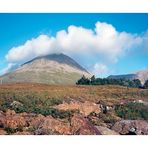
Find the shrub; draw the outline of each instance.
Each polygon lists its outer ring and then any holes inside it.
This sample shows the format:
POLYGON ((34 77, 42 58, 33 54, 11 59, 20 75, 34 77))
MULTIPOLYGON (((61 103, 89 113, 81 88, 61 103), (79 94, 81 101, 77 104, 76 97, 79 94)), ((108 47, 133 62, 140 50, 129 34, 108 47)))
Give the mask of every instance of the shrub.
POLYGON ((146 80, 144 84, 144 88, 148 88, 148 80, 146 80))
POLYGON ((78 85, 118 85, 130 87, 136 88, 140 88, 142 85, 141 86, 141 81, 139 79, 129 80, 123 78, 119 79, 105 78, 95 78, 95 76, 93 76, 89 79, 84 76, 83 77, 79 79, 76 83, 78 85))
POLYGON ((57 109, 53 108, 34 108, 36 109, 32 112, 39 114, 43 114, 42 115, 46 116, 50 115, 55 118, 60 118, 61 119, 68 118, 68 119, 72 116, 75 111, 68 110, 66 111, 61 111, 57 109))
POLYGON ((141 119, 148 120, 148 106, 145 105, 141 103, 127 103, 129 104, 121 105, 116 106, 115 110, 118 116, 120 116, 122 118, 126 119, 130 119, 134 120, 141 119))

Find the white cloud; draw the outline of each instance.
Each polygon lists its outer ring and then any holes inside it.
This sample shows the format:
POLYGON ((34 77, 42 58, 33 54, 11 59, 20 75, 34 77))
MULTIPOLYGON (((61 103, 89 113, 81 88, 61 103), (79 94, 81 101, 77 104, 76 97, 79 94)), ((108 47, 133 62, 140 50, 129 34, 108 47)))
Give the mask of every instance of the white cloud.
POLYGON ((13 48, 9 50, 8 54, 6 56, 6 60, 11 63, 21 63, 31 59, 35 57, 40 55, 44 55, 50 53, 50 52, 53 48, 53 45, 52 47, 54 40, 54 38, 50 38, 46 35, 40 35, 39 37, 31 39, 32 40, 25 41, 27 42, 23 45, 17 47, 13 47, 13 48))
POLYGON ((100 63, 96 63, 93 67, 93 69, 91 70, 94 75, 101 77, 105 76, 108 72, 109 71, 107 66, 104 64, 100 63))
POLYGON ((88 57, 94 57, 99 59, 97 60, 101 60, 103 59, 106 61, 113 62, 117 62, 120 56, 124 55, 127 51, 136 46, 140 45, 143 39, 139 36, 138 35, 125 32, 118 32, 115 27, 114 27, 110 24, 109 24, 102 22, 97 22, 94 29, 89 29, 82 27, 73 26, 73 25, 69 26, 67 30, 62 30, 58 32, 57 33, 55 37, 45 35, 41 35, 36 38, 34 38, 25 42, 24 45, 19 45, 21 46, 11 48, 6 56, 6 61, 7 59, 8 63, 15 64, 21 64, 38 56, 44 55, 52 53, 64 53, 70 56, 79 58, 80 59, 82 58, 87 60, 88 57))
POLYGON ((2 75, 14 70, 18 67, 19 67, 19 65, 11 63, 8 63, 7 67, 1 70, 0 75, 2 75))
POLYGON ((144 48, 143 46, 144 50, 145 51, 148 53, 148 29, 144 34, 143 38, 143 42, 144 48))
POLYGON ((56 38, 45 35, 41 35, 38 37, 31 40, 25 41, 27 42, 23 45, 16 47, 14 47, 10 50, 6 56, 7 61, 10 62, 14 63, 23 62, 30 59, 40 55, 47 54, 55 52, 62 52, 70 54, 74 53, 76 54, 80 54, 87 53, 94 54, 103 55, 107 58, 114 60, 118 59, 118 56, 126 50, 130 48, 134 45, 136 45, 140 43, 141 42, 141 38, 135 35, 129 34, 131 33, 121 32, 117 32, 115 28, 111 25, 106 23, 97 22, 94 30, 90 29, 82 28, 84 27, 69 26, 67 32, 64 30, 57 32, 56 38))

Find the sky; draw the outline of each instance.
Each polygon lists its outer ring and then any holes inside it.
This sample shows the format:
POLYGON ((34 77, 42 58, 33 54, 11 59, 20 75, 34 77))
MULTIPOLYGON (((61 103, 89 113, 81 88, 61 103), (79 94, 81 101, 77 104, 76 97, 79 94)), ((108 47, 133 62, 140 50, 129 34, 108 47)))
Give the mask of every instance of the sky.
POLYGON ((30 13, 22 14, 2 14, 1 12, 0 17, 0 75, 4 74, 16 68, 20 65, 38 56, 50 54, 55 53, 63 53, 71 57, 90 72, 94 74, 98 77, 105 77, 109 75, 120 74, 126 74, 131 73, 148 68, 148 14, 132 14, 124 13, 122 14, 118 13, 114 14, 110 13, 102 14, 104 13, 93 14, 95 13, 86 14, 88 13, 82 14, 77 13, 71 14, 58 14, 60 13, 54 14, 51 13, 47 14, 42 13, 40 14, 28 14, 30 13))

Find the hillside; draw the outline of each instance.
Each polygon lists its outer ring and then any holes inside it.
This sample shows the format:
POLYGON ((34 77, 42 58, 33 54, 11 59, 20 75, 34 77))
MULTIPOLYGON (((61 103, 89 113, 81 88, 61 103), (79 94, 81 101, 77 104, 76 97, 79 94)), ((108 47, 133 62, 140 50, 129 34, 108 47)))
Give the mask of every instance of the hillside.
POLYGON ((3 83, 7 83, 26 82, 40 83, 49 84, 75 84, 78 79, 83 75, 87 76, 85 77, 90 77, 90 74, 81 66, 75 61, 71 58, 63 54, 52 54, 50 55, 49 55, 38 57, 32 60, 27 62, 22 65, 17 69, 14 71, 4 75, 1 78, 3 82, 3 83))
POLYGON ((120 78, 124 79, 122 78, 131 80, 135 79, 139 79, 143 85, 145 81, 148 80, 148 69, 144 69, 146 70, 141 70, 136 72, 132 74, 118 75, 111 75, 107 78, 118 79, 122 79, 120 78))

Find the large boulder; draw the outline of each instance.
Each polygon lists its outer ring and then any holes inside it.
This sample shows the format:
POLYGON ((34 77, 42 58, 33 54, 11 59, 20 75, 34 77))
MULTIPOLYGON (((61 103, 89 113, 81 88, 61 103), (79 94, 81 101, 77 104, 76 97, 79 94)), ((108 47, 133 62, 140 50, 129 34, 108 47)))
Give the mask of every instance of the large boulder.
POLYGON ((65 103, 56 106, 54 107, 60 110, 65 110, 63 111, 68 110, 79 110, 79 112, 85 116, 87 116, 91 113, 93 112, 98 114, 99 113, 101 112, 101 109, 99 104, 96 104, 92 102, 87 101, 83 102, 73 101, 75 100, 71 101, 70 103, 63 102, 65 103))
POLYGON ((0 135, 7 135, 7 133, 4 129, 0 129, 0 135))
POLYGON ((0 113, 0 128, 3 128, 4 127, 5 119, 5 115, 1 110, 0 113))
POLYGON ((66 122, 62 121, 61 121, 58 119, 54 119, 53 117, 49 116, 47 116, 44 120, 41 126, 39 127, 46 130, 49 130, 53 132, 66 135, 71 134, 70 129, 70 124, 66 122))
POLYGON ((113 130, 123 135, 148 135, 148 123, 147 121, 139 120, 121 120, 123 121, 116 122, 114 126, 112 127, 112 131, 113 130))
POLYGON ((85 118, 81 115, 77 114, 74 114, 74 115, 71 120, 71 131, 73 135, 101 135, 101 134, 96 127, 95 127, 85 118))
POLYGON ((30 132, 24 131, 21 132, 19 131, 13 134, 14 135, 34 135, 30 132))
POLYGON ((30 128, 31 128, 35 129, 34 134, 37 135, 41 135, 62 134, 66 135, 71 134, 70 131, 70 124, 66 122, 62 121, 59 119, 54 119, 53 117, 49 116, 45 117, 42 115, 37 115, 37 117, 35 117, 31 120, 29 124, 30 124, 30 128))
POLYGON ((15 113, 15 111, 11 110, 7 110, 6 113, 1 112, 0 115, 0 127, 2 128, 15 130, 18 129, 25 127, 27 124, 25 118, 21 116, 20 115, 15 113))
POLYGON ((119 135, 119 133, 115 132, 115 131, 110 129, 106 127, 100 126, 96 126, 96 127, 100 132, 102 135, 119 135))

